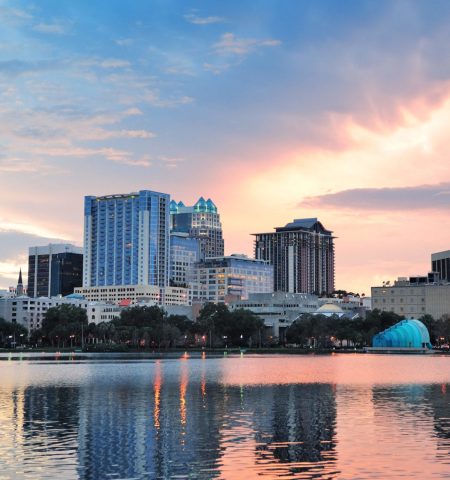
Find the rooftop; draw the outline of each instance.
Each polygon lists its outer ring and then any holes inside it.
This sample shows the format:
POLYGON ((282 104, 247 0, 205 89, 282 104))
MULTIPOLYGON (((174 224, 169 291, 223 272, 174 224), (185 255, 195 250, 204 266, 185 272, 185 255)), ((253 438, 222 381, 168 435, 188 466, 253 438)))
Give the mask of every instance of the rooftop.
POLYGON ((307 231, 319 233, 327 235, 332 235, 332 231, 325 229, 320 221, 315 217, 310 218, 295 219, 291 222, 287 224, 283 227, 275 227, 275 232, 271 232, 255 233, 251 235, 272 234, 281 232, 298 231, 307 231))

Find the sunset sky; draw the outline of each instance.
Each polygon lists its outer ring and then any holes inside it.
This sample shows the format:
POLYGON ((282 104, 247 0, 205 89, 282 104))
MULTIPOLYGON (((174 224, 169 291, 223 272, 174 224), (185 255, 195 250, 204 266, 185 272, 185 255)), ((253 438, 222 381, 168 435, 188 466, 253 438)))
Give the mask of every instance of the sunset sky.
POLYGON ((370 294, 370 286, 405 275, 427 273, 432 252, 450 249, 450 1, 325 1, 315 0, 203 1, 41 0, 37 1, 0 1, 0 289, 16 284, 19 266, 26 270, 28 247, 63 240, 82 245, 83 195, 98 195, 148 189, 170 193, 174 199, 192 205, 200 195, 213 198, 222 216, 226 253, 252 253, 252 232, 267 231, 301 217, 318 217, 336 236, 336 287, 370 294))

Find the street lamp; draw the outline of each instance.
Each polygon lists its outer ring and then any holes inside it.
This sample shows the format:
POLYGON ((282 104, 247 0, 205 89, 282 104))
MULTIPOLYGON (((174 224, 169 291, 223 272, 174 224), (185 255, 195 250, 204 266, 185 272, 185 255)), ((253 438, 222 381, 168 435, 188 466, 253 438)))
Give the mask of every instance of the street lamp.
POLYGON ((225 347, 227 350, 227 338, 229 338, 225 335, 224 334, 223 338, 225 342, 225 347))

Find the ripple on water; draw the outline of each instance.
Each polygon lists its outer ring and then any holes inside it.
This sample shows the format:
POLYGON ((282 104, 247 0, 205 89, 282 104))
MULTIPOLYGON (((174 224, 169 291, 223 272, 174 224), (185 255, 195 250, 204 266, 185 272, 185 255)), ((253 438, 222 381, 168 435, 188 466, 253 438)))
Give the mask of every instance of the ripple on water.
POLYGON ((164 360, 143 362, 43 363, 23 362, 0 364, 0 479, 214 479, 280 478, 285 479, 397 479, 449 478, 450 450, 450 375, 446 358, 418 358, 395 356, 337 356, 330 357, 253 357, 214 359, 164 360))

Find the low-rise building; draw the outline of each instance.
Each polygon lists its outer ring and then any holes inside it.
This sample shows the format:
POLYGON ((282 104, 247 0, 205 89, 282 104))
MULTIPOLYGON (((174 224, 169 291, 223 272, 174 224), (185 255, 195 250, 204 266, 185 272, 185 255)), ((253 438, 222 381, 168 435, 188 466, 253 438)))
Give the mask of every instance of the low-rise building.
POLYGON ((25 296, 0 298, 0 317, 5 319, 6 321, 19 324, 25 327, 31 332, 42 327, 42 322, 48 309, 62 305, 68 304, 83 308, 86 312, 88 319, 88 323, 98 323, 110 321, 120 316, 120 310, 118 306, 109 304, 102 302, 91 302, 78 295, 70 295, 66 297, 41 297, 33 298, 25 296))
POLYGON ((288 327, 303 313, 314 313, 319 307, 318 297, 311 294, 295 293, 273 292, 271 293, 253 293, 249 294, 249 298, 245 300, 238 300, 230 303, 230 310, 235 310, 240 308, 249 310, 262 319, 266 328, 266 333, 271 336, 280 338, 284 335, 284 330, 288 327))
POLYGON ((131 305, 139 302, 153 302, 158 305, 192 305, 191 294, 189 288, 173 287, 167 287, 161 288, 154 285, 118 285, 114 286, 84 287, 75 288, 75 293, 81 295, 90 301, 96 301, 117 304, 129 299, 131 305))
POLYGON ((192 300, 198 302, 209 302, 218 303, 225 302, 229 299, 248 299, 250 294, 255 293, 269 293, 273 291, 273 266, 262 260, 253 259, 243 255, 234 254, 229 256, 209 258, 196 264, 192 271, 189 283, 192 289, 192 300))
POLYGON ((450 315, 450 283, 423 283, 414 281, 416 277, 410 278, 399 278, 392 286, 388 285, 372 287, 372 309, 392 312, 410 318, 419 318, 426 314, 433 316, 433 318, 438 319, 444 315, 450 315))
MULTIPOLYGON (((371 308, 370 298, 349 295, 341 298, 337 297, 323 297, 318 300, 320 308, 327 304, 328 305, 333 305, 340 308, 335 312, 342 312, 343 315, 338 316, 344 316, 348 318, 365 317, 365 313, 371 308)), ((315 313, 324 313, 327 309, 323 309, 315 313)), ((329 308, 328 310, 331 315, 333 311, 333 308, 329 308)))

